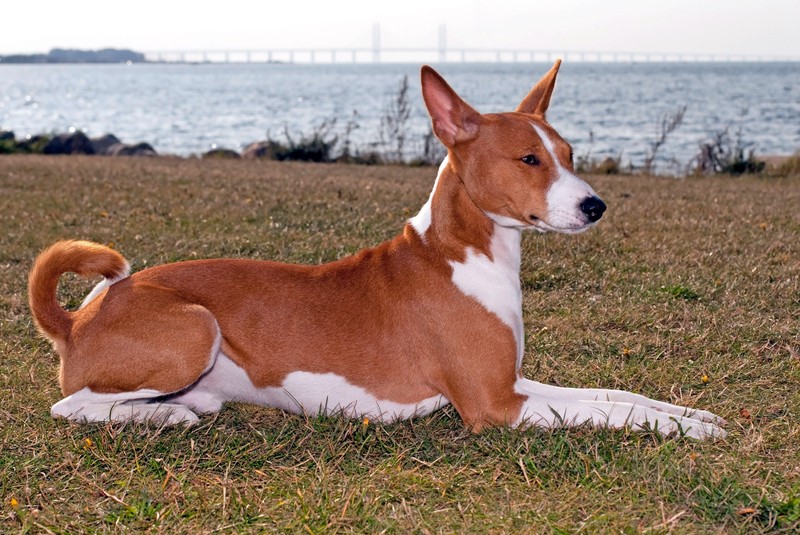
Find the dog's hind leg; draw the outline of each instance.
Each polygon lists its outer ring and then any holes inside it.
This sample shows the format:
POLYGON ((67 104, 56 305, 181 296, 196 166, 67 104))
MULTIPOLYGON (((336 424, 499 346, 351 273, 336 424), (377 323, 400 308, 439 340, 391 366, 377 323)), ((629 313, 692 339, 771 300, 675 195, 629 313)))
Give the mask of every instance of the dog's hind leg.
POLYGON ((198 417, 187 404, 173 401, 170 397, 189 388, 214 366, 222 341, 220 329, 212 313, 204 307, 187 301, 167 289, 143 285, 131 291, 126 289, 124 280, 108 289, 108 294, 91 302, 78 313, 86 315, 73 331, 72 342, 62 354, 61 381, 63 390, 67 397, 53 406, 51 414, 79 421, 155 421, 168 424, 196 422, 198 417))
POLYGON ((51 414, 55 417, 62 417, 79 422, 140 421, 171 425, 180 423, 191 424, 198 421, 197 415, 187 407, 179 404, 161 403, 154 401, 165 395, 160 392, 146 389, 137 391, 112 394, 93 393, 89 388, 85 388, 52 405, 51 414))

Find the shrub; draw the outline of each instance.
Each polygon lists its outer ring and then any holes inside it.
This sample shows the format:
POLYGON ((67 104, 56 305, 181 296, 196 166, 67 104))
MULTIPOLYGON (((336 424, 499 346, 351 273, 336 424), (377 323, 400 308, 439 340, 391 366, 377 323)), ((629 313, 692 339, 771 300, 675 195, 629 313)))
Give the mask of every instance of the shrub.
POLYGON ((12 154, 18 152, 17 144, 15 139, 4 139, 0 141, 0 154, 12 154))
POLYGON ((578 174, 612 175, 621 174, 623 170, 621 154, 616 157, 607 157, 600 161, 590 157, 588 154, 578 157, 575 163, 575 169, 578 174))
POLYGON ((6 137, 0 141, 0 154, 42 154, 45 147, 53 137, 49 135, 35 135, 19 141, 12 137, 6 137))
POLYGON ((757 160, 755 156, 755 148, 750 148, 752 144, 743 142, 740 127, 734 136, 729 135, 730 126, 715 133, 709 141, 701 143, 699 152, 690 164, 694 174, 714 174, 721 173, 735 175, 761 173, 765 167, 765 162, 757 160))
POLYGON ((288 126, 284 128, 284 133, 287 143, 283 144, 271 139, 268 134, 268 141, 273 148, 273 157, 277 160, 289 160, 319 162, 331 162, 336 160, 334 153, 338 140, 338 136, 332 132, 336 123, 336 119, 322 121, 311 134, 302 134, 299 139, 295 140, 289 131, 288 126))
MULTIPOLYGON (((593 174, 612 175, 623 173, 622 158, 622 152, 615 157, 607 157, 600 161, 593 157, 594 134, 591 129, 589 132, 589 141, 587 150, 582 154, 575 155, 574 165, 576 173, 583 174, 593 174)), ((630 168, 626 171, 630 172, 633 168, 630 168)))
POLYGON ((406 74, 402 79, 397 92, 391 100, 381 120, 381 127, 380 136, 382 144, 387 147, 387 160, 400 163, 404 160, 404 150, 406 139, 407 124, 411 113, 411 104, 409 96, 409 78, 406 74))
POLYGON ((686 104, 678 108, 673 112, 664 114, 656 127, 656 138, 651 142, 643 164, 643 174, 650 174, 654 172, 657 153, 667 140, 668 136, 678 128, 682 123, 687 108, 686 104))
POLYGON ((39 135, 35 135, 22 141, 17 144, 18 152, 26 153, 43 154, 44 152, 44 147, 49 143, 53 136, 44 134, 39 135))
POLYGON ((382 165, 387 163, 379 152, 374 150, 362 151, 356 150, 352 153, 348 152, 343 152, 335 161, 339 163, 346 163, 362 165, 382 165))
POLYGON ((447 154, 447 150, 435 135, 431 124, 427 131, 423 138, 423 151, 422 155, 419 159, 419 164, 436 165, 442 161, 447 154))

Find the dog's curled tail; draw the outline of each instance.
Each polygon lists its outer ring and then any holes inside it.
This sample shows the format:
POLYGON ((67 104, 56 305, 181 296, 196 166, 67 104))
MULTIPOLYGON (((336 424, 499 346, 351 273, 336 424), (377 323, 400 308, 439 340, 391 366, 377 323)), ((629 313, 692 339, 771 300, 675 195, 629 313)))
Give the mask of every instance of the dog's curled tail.
POLYGON ((129 265, 122 255, 106 246, 86 241, 71 241, 58 241, 45 250, 36 258, 29 277, 29 303, 35 323, 42 333, 55 342, 65 343, 72 326, 74 313, 69 312, 61 307, 57 299, 57 290, 59 279, 64 273, 73 272, 83 277, 103 276, 108 280, 119 280, 129 275, 129 265))

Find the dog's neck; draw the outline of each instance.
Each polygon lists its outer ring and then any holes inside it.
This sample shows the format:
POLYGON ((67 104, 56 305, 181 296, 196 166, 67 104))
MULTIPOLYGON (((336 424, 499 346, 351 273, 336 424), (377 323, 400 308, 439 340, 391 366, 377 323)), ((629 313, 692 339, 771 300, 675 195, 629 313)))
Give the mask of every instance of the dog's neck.
POLYGON ((496 222, 476 204, 469 195, 462 179, 448 157, 442 162, 432 191, 428 200, 416 216, 409 220, 409 224, 427 246, 438 249, 446 259, 463 262, 470 247, 476 254, 481 254, 493 261, 500 260, 494 257, 501 254, 504 265, 511 261, 517 274, 519 270, 520 241, 521 233, 519 228, 502 226, 496 222))
POLYGON ((410 220, 406 228, 406 236, 410 232, 418 236, 432 257, 444 260, 452 270, 452 282, 465 294, 473 297, 511 329, 517 346, 516 369, 520 369, 524 346, 524 332, 522 320, 522 298, 520 284, 521 227, 503 226, 495 218, 481 210, 470 197, 464 184, 454 167, 445 160, 440 168, 434 188, 427 202, 416 216, 410 220))

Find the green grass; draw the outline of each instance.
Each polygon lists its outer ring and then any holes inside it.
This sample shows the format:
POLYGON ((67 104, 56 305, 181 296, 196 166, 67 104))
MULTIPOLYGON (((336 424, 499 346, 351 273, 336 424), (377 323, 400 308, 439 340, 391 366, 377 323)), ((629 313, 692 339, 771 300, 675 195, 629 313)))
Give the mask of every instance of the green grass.
MULTIPOLYGON (((800 196, 798 179, 590 177, 610 209, 597 229, 579 236, 527 235, 523 243, 522 271, 527 348, 524 369, 528 377, 565 386, 620 388, 712 411, 728 419, 729 438, 719 441, 666 440, 651 434, 591 429, 466 432, 451 407, 410 422, 384 426, 337 418, 304 418, 265 408, 233 404, 191 428, 161 428, 143 425, 78 425, 50 418, 49 407, 59 399, 57 356, 34 331, 26 303, 26 274, 36 253, 57 238, 81 238, 114 244, 138 270, 154 264, 193 258, 231 256, 311 263, 329 261, 393 236, 427 199, 435 169, 235 161, 17 156, 2 156, 0 162, 0 531, 7 532, 303 532, 692 532, 791 531, 800 527, 800 196)), ((60 298, 75 307, 93 283, 65 276, 60 298)))

